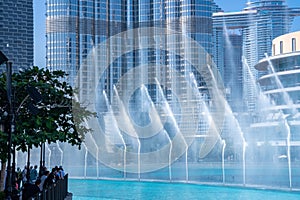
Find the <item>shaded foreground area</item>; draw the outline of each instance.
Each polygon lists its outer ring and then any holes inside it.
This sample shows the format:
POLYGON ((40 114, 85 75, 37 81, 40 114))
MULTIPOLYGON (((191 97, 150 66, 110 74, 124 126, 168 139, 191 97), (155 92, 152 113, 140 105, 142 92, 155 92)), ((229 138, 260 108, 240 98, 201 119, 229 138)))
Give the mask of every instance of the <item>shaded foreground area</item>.
POLYGON ((64 179, 58 180, 55 184, 51 185, 46 189, 44 189, 42 190, 44 191, 40 192, 33 197, 36 200, 62 200, 67 199, 67 200, 72 199, 70 195, 68 193, 68 175, 67 173, 64 177, 64 179), (67 197, 68 195, 68 198, 67 197))

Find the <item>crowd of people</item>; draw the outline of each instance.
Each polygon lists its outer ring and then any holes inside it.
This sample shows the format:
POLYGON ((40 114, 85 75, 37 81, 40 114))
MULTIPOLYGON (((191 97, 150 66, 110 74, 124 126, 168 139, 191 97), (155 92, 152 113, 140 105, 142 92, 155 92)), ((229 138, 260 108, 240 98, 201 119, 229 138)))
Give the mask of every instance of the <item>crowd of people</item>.
POLYGON ((43 167, 38 173, 37 165, 33 166, 30 166, 29 170, 26 165, 22 171, 20 168, 17 168, 16 175, 15 187, 16 191, 19 191, 22 197, 22 200, 27 200, 39 193, 48 188, 54 184, 60 179, 64 179, 65 173, 61 165, 60 167, 56 166, 50 171, 45 167, 43 167))

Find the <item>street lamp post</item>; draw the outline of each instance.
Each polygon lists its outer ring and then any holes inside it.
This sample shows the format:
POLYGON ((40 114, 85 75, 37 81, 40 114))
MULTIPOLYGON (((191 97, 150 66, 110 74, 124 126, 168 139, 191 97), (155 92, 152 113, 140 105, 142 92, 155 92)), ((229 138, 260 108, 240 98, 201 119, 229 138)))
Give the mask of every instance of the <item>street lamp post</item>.
POLYGON ((12 89, 12 62, 7 61, 7 92, 10 110, 9 109, 10 123, 10 127, 8 130, 8 156, 7 175, 7 189, 9 200, 12 194, 12 184, 14 175, 12 175, 12 168, 11 163, 12 143, 12 135, 14 134, 15 130, 15 124, 14 105, 12 89))

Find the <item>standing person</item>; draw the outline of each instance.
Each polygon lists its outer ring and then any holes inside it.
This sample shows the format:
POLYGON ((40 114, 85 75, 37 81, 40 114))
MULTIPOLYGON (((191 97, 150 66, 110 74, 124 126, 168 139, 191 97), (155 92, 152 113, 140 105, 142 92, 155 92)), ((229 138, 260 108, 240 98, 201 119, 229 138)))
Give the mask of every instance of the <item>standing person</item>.
POLYGON ((44 182, 43 187, 45 189, 46 189, 54 183, 56 182, 56 169, 54 168, 53 167, 51 173, 49 173, 49 174, 44 182))
POLYGON ((17 183, 19 187, 20 189, 21 187, 22 176, 22 172, 20 168, 20 167, 17 167, 16 175, 17 179, 17 183))
POLYGON ((22 171, 22 188, 24 185, 27 181, 27 166, 24 166, 24 169, 22 171))
POLYGON ((64 179, 65 173, 62 166, 60 166, 59 169, 59 173, 60 179, 64 179))
POLYGON ((27 183, 24 185, 24 190, 22 192, 22 200, 31 200, 33 196, 40 192, 40 190, 39 186, 41 182, 42 181, 38 179, 38 180, 35 181, 35 184, 27 183))
POLYGON ((41 193, 43 191, 44 185, 45 182, 50 173, 49 171, 44 171, 44 173, 41 177, 41 179, 40 177, 41 182, 39 186, 41 193))
POLYGON ((30 183, 34 183, 37 179, 38 175, 37 167, 39 166, 35 165, 34 168, 33 167, 30 171, 30 183))

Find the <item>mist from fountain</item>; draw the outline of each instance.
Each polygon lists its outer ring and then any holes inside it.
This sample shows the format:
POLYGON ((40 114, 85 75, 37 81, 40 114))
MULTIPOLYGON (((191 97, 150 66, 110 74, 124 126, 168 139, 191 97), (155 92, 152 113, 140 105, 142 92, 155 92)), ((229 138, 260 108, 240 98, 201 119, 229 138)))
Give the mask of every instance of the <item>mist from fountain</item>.
MULTIPOLYGON (((157 179, 163 177, 162 173, 168 174, 169 181, 176 180, 176 174, 178 169, 184 173, 183 168, 175 169, 174 161, 185 163, 185 181, 188 182, 194 175, 196 181, 205 181, 220 182, 224 184, 230 184, 231 179, 227 178, 232 174, 239 176, 242 172, 242 178, 234 180, 233 177, 232 183, 239 183, 241 179, 243 185, 249 184, 246 178, 246 154, 248 144, 240 124, 222 92, 218 87, 217 81, 210 65, 208 65, 208 70, 211 75, 213 84, 205 86, 212 87, 213 92, 210 93, 210 99, 205 102, 204 94, 200 91, 193 73, 183 79, 191 85, 193 96, 191 107, 196 111, 188 120, 182 121, 185 123, 196 115, 199 117, 197 127, 202 122, 211 129, 214 134, 206 133, 206 135, 200 135, 200 130, 194 138, 199 138, 195 146, 204 144, 203 138, 214 137, 218 138, 219 145, 220 149, 214 150, 216 154, 210 155, 206 154, 213 162, 207 164, 205 158, 198 155, 192 164, 189 162, 188 151, 190 146, 189 139, 195 135, 190 135, 186 136, 187 128, 183 132, 181 121, 177 117, 177 113, 173 111, 172 102, 168 102, 161 83, 158 78, 149 77, 155 79, 155 83, 148 83, 155 85, 155 99, 152 100, 153 91, 149 91, 147 83, 141 85, 138 79, 133 87, 133 92, 125 87, 130 87, 131 82, 122 83, 121 81, 113 85, 113 91, 107 95, 104 91, 101 95, 105 98, 103 102, 108 109, 104 112, 100 113, 103 118, 102 124, 104 137, 100 139, 91 134, 85 135, 90 144, 83 143, 84 153, 84 178, 95 177, 94 174, 87 174, 90 168, 96 167, 97 170, 96 177, 100 177, 99 170, 104 166, 97 163, 100 161, 110 168, 118 170, 119 174, 123 173, 124 179, 137 174, 138 180, 145 177, 155 174, 157 179), (242 148, 235 150, 236 155, 242 151, 242 170, 240 170, 240 160, 234 163, 227 163, 226 156, 227 151, 231 146, 230 141, 221 136, 222 128, 218 126, 218 120, 211 105, 214 99, 221 99, 216 102, 225 105, 226 122, 230 125, 231 132, 238 133, 238 135, 233 135, 235 141, 239 146, 239 141, 241 141, 242 148), (152 134, 162 140, 167 139, 155 146, 153 151, 159 151, 160 145, 167 143, 165 147, 166 150, 159 155, 168 159, 159 158, 157 162, 152 164, 160 167, 155 167, 148 171, 145 169, 149 163, 142 154, 147 154, 149 149, 144 149, 148 144, 144 141, 152 134), (112 154, 123 153, 110 163, 102 160, 98 157, 104 156, 101 151, 101 148, 109 148, 113 146, 112 154), (222 175, 217 173, 217 178, 211 179, 209 173, 202 176, 198 174, 202 166, 210 168, 209 170, 219 170, 220 158, 221 158, 222 175), (148 117, 155 122, 155 126, 162 127, 161 132, 155 132, 150 128, 143 132, 148 127, 146 123, 141 123, 139 116, 148 117), (127 104, 133 99, 131 98, 136 98, 134 103, 130 109, 127 104), (91 157, 96 159, 96 163, 89 164, 91 157), (186 151, 179 155, 179 146, 186 151), (231 172, 233 166, 235 171, 237 166, 240 172, 231 172), (105 138, 105 146, 98 141, 105 138), (191 170, 193 166, 198 167, 195 173, 191 170), (141 111, 142 115, 139 113, 134 117, 135 111, 141 111), (141 105, 146 106, 139 110, 136 108, 141 105), (178 136, 176 143, 174 143, 174 135, 178 136), (115 164, 121 160, 123 166, 115 164), (133 169, 137 163, 137 170, 133 169), (163 162, 168 163, 167 165, 161 164, 163 162), (95 150, 93 154, 91 149, 95 150)), ((245 58, 243 58, 244 67, 248 72, 252 83, 259 98, 259 106, 261 106, 263 112, 270 113, 268 109, 275 104, 262 92, 255 79, 245 58)), ((287 153, 289 173, 289 187, 292 188, 291 154, 290 150, 291 130, 289 122, 285 119, 283 124, 287 135, 286 139, 287 145, 287 153)), ((48 148, 49 153, 48 157, 49 159, 48 166, 51 166, 50 159, 55 153, 48 148)), ((180 95, 176 93, 177 88, 172 85, 167 89, 175 91, 173 96, 180 95)), ((228 34, 225 30, 226 42, 230 43, 228 34)), ((200 152, 202 147, 197 146, 195 149, 200 152)), ((171 73, 170 77, 175 77, 175 73, 171 73)), ((157 161, 150 157, 149 161, 157 161)), ((147 79, 144 73, 142 79, 147 79)), ((185 101, 181 101, 182 105, 187 103, 185 101)), ((289 108, 294 105, 288 104, 289 108)), ((65 152, 62 157, 67 156, 65 152)), ((109 173, 114 171, 110 171, 105 168, 109 173)), ((154 70, 149 67, 149 71, 154 70)), ((114 156, 110 154, 106 157, 114 156)), ((97 54, 95 50, 93 54, 97 54)), ((95 63, 99 63, 98 59, 95 63)), ((101 177, 105 177, 102 173, 101 177)))
POLYGON ((289 180, 289 188, 292 189, 292 178, 291 163, 291 155, 290 148, 291 132, 290 127, 286 118, 284 120, 284 125, 286 129, 287 133, 287 156, 288 164, 289 180))
MULTIPOLYGON (((121 144, 123 147, 123 167, 124 179, 126 176, 126 157, 127 147, 124 139, 123 136, 118 127, 118 124, 116 119, 114 115, 114 112, 105 92, 104 90, 103 93, 107 109, 107 113, 104 116, 106 127, 105 133, 107 141, 107 143, 113 147, 115 146, 119 146, 121 144)), ((114 88, 114 96, 116 96, 118 102, 118 94, 117 90, 115 86, 113 86, 114 88)))
MULTIPOLYGON (((255 78, 245 57, 243 55, 242 59, 243 67, 244 68, 246 72, 247 71, 250 78, 250 82, 252 86, 252 88, 256 91, 254 91, 258 96, 258 101, 257 110, 266 110, 266 111, 271 107, 275 105, 275 104, 269 97, 264 94, 263 93, 260 87, 257 83, 255 78)), ((270 112, 269 110, 268 112, 270 112)))
MULTIPOLYGON (((203 111, 202 114, 207 118, 203 120, 208 122, 207 123, 217 131, 218 131, 214 120, 212 117, 210 112, 198 89, 198 85, 194 75, 193 73, 190 73, 190 77, 191 83, 190 83, 192 87, 197 100, 198 100, 201 105, 201 107, 203 111)), ((221 151, 222 157, 221 155, 222 159, 221 161, 222 163, 222 181, 224 185, 225 183, 225 174, 225 153, 226 143, 225 139, 222 139, 218 134, 219 139, 221 142, 223 146, 222 147, 222 153, 221 151)))
POLYGON ((50 149, 48 144, 46 142, 45 144, 46 148, 48 151, 49 152, 48 157, 48 166, 51 166, 51 157, 52 153, 51 149, 50 149))
MULTIPOLYGON (((242 149, 243 171, 243 185, 247 184, 246 183, 246 157, 245 159, 246 152, 246 148, 247 144, 245 139, 244 134, 242 130, 238 121, 234 115, 234 114, 227 100, 222 96, 219 98, 224 98, 223 102, 224 102, 226 113, 230 114, 229 115, 229 121, 231 121, 234 123, 234 127, 236 128, 242 139, 243 146, 242 149)), ((232 76, 236 75, 236 67, 234 61, 233 62, 234 58, 233 59, 234 54, 233 49, 234 49, 231 41, 229 35, 226 23, 223 20, 223 24, 224 30, 223 30, 225 37, 226 51, 229 56, 227 59, 229 59, 229 61, 231 77, 229 81, 226 81, 228 85, 232 84, 234 77, 232 76)), ((214 82, 216 82, 214 75, 211 70, 211 68, 209 65, 209 70, 211 71, 212 77, 214 82)), ((230 92, 232 89, 234 88, 230 88, 230 92)))
MULTIPOLYGON (((243 185, 247 184, 246 183, 246 165, 245 160, 246 160, 245 156, 246 148, 247 144, 245 139, 244 134, 241 128, 239 123, 233 113, 231 108, 226 100, 224 96, 219 90, 216 86, 215 88, 214 88, 218 95, 218 96, 224 104, 225 110, 225 112, 229 118, 229 122, 233 122, 234 128, 236 129, 240 136, 242 140, 242 145, 243 145, 242 149, 242 153, 243 171, 243 185)), ((208 68, 212 76, 212 80, 215 84, 213 85, 216 85, 216 79, 212 70, 210 66, 208 66, 208 68)))
MULTIPOLYGON (((268 54, 265 54, 266 58, 268 62, 270 71, 271 71, 273 76, 274 76, 275 82, 278 88, 283 94, 283 98, 284 102, 288 107, 290 110, 291 108, 291 112, 290 114, 294 116, 298 114, 298 111, 295 106, 287 91, 285 89, 281 81, 278 76, 278 75, 275 71, 273 64, 268 56, 268 54)), ((290 126, 286 118, 289 115, 282 117, 284 122, 284 126, 286 130, 287 136, 286 140, 287 144, 287 159, 288 163, 289 179, 289 184, 290 190, 292 187, 292 181, 291 162, 290 144, 291 138, 291 131, 290 126)))
MULTIPOLYGON (((163 93, 163 91, 157 78, 155 78, 155 81, 157 85, 158 91, 158 102, 160 102, 160 106, 166 109, 162 112, 169 113, 170 113, 171 110, 170 109, 168 102, 167 102, 163 93)), ((172 152, 173 146, 172 141, 170 137, 166 131, 164 131, 164 132, 168 139, 170 145, 169 158, 169 179, 171 182, 172 178, 172 152)))
POLYGON ((87 145, 86 147, 85 143, 83 143, 84 149, 85 147, 84 161, 84 177, 87 177, 87 164, 88 150, 87 145))
MULTIPOLYGON (((230 38, 227 26, 224 19, 223 24, 223 31, 225 38, 225 52, 224 58, 226 55, 226 60, 230 61, 229 62, 230 69, 231 70, 226 73, 230 73, 227 76, 227 77, 230 76, 229 80, 224 81, 225 87, 230 88, 230 87, 233 83, 235 77, 233 76, 236 75, 236 67, 234 61, 234 49, 231 41, 230 38)), ((228 70, 230 70, 229 69, 225 69, 228 70)))
MULTIPOLYGON (((173 153, 177 152, 179 145, 177 148, 173 148, 173 141, 170 137, 176 137, 185 148, 186 152, 188 147, 184 137, 181 132, 168 101, 166 99, 162 89, 158 80, 155 78, 156 89, 157 87, 156 100, 159 105, 155 105, 150 96, 147 88, 143 83, 140 89, 143 102, 149 102, 144 105, 146 110, 152 110, 151 117, 151 121, 159 127, 164 127, 160 132, 162 133, 161 139, 165 135, 168 141, 167 145, 165 145, 165 148, 168 148, 168 144, 169 146, 168 158, 169 180, 173 180, 172 173, 172 158, 174 158, 177 156, 173 153), (163 120, 166 123, 163 126, 163 120)), ((188 174, 187 159, 186 155, 186 163, 185 178, 188 182, 188 174)), ((140 137, 146 137, 143 135, 139 134, 140 137)))
MULTIPOLYGON (((88 133, 86 136, 86 138, 89 138, 89 141, 93 144, 89 146, 94 146, 96 150, 94 151, 96 151, 95 155, 96 165, 96 176, 98 179, 99 175, 99 147, 94 137, 91 133, 88 133)), ((88 164, 87 160, 88 158, 88 153, 93 151, 94 149, 92 150, 88 148, 86 143, 84 143, 85 151, 86 149, 84 156, 84 163, 85 163, 84 167, 84 171, 85 175, 87 174, 87 170, 88 164)), ((84 122, 86 125, 86 127, 89 127, 89 125, 87 121, 88 120, 84 120, 84 122)))
POLYGON ((61 149, 58 141, 57 140, 56 144, 59 151, 61 155, 60 156, 60 166, 62 166, 64 154, 63 150, 61 149))
MULTIPOLYGON (((248 64, 247 65, 247 61, 243 56, 243 65, 248 71, 249 74, 251 79, 251 82, 256 90, 257 95, 258 93, 259 102, 258 100, 257 110, 261 112, 261 113, 265 112, 266 114, 270 114, 273 112, 277 112, 269 109, 275 106, 275 104, 269 97, 264 94, 258 84, 257 84, 248 64)), ((291 133, 290 126, 286 118, 290 115, 285 115, 282 110, 279 110, 278 112, 279 118, 277 119, 282 121, 284 128, 285 133, 286 131, 287 137, 286 135, 287 154, 287 158, 289 183, 289 187, 292 188, 292 177, 291 164, 290 145, 291 133)), ((289 109, 292 109, 292 114, 294 115, 299 112, 295 109, 295 107, 288 93, 285 90, 277 74, 276 73, 272 63, 267 54, 265 54, 266 56, 267 61, 269 65, 270 72, 271 72, 275 80, 275 83, 278 88, 283 94, 283 99, 289 109)))
POLYGON ((273 65, 267 53, 265 54, 268 64, 269 64, 269 68, 271 72, 274 76, 275 82, 278 88, 283 95, 283 99, 286 104, 288 107, 288 108, 292 109, 292 113, 290 114, 294 115, 298 113, 297 109, 296 109, 294 104, 288 93, 285 89, 280 80, 277 73, 276 73, 273 65))
MULTIPOLYGON (((124 170, 123 168, 124 175, 124 179, 126 179, 126 167, 127 163, 126 161, 127 157, 126 159, 127 146, 125 142, 124 138, 121 132, 119 130, 118 133, 119 134, 123 144, 124 145, 123 160, 124 170)), ((121 101, 116 87, 115 85, 113 86, 114 92, 114 97, 116 97, 116 101, 117 101, 119 105, 123 104, 119 102, 121 101)), ((112 112, 114 112, 111 105, 110 106, 110 110, 112 110, 112 112)), ((114 118, 114 122, 117 123, 117 121, 115 117, 114 118)), ((108 103, 107 101, 107 105, 108 107, 108 103)), ((111 113, 113 114, 115 113, 111 113)), ((107 97, 106 98, 107 100, 107 97)))
POLYGON ((126 167, 127 165, 127 154, 129 151, 127 148, 127 143, 131 144, 132 145, 136 145, 133 141, 130 140, 126 141, 121 132, 121 130, 133 137, 136 140, 137 144, 137 164, 138 162, 137 169, 138 178, 140 181, 141 165, 141 160, 140 156, 141 152, 141 142, 139 137, 130 119, 123 103, 119 95, 119 93, 116 86, 114 86, 114 90, 113 94, 114 94, 113 100, 111 105, 107 105, 109 104, 107 97, 105 99, 107 106, 111 107, 115 121, 115 125, 119 125, 116 128, 120 129, 118 130, 117 130, 119 135, 122 139, 122 142, 124 146, 123 152, 123 156, 124 174, 124 178, 126 178, 126 174, 128 170, 126 167))

